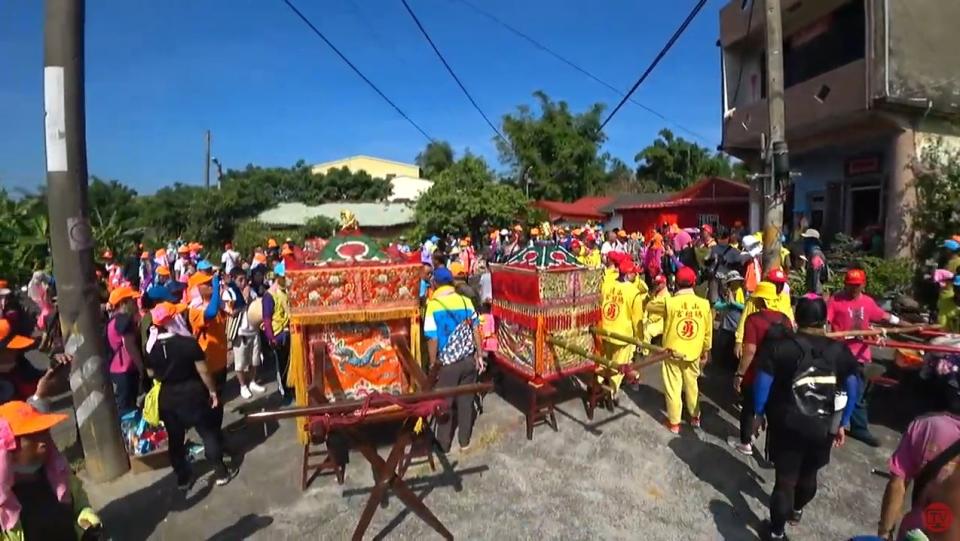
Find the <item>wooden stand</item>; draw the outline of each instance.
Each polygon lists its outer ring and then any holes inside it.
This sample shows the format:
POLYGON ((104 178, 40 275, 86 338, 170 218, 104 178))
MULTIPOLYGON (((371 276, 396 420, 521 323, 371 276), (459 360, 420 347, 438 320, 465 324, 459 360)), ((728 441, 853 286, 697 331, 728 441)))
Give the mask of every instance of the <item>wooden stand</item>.
POLYGON ((557 390, 554 386, 547 382, 538 383, 528 380, 527 385, 529 389, 529 398, 528 409, 526 412, 526 434, 528 440, 533 440, 533 435, 534 427, 539 424, 546 424, 558 433, 558 425, 555 414, 554 409, 557 394, 557 390))

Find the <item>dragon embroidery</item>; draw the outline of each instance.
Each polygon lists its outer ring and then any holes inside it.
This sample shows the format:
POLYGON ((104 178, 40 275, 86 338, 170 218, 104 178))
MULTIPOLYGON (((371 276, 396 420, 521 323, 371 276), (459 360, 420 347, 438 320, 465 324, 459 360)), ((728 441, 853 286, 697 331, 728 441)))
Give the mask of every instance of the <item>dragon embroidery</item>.
POLYGON ((362 355, 358 355, 357 351, 353 348, 345 345, 344 340, 338 339, 333 348, 333 353, 338 357, 339 367, 341 371, 345 371, 347 365, 358 368, 378 368, 383 362, 374 360, 375 354, 384 349, 383 343, 375 343, 365 350, 362 355))

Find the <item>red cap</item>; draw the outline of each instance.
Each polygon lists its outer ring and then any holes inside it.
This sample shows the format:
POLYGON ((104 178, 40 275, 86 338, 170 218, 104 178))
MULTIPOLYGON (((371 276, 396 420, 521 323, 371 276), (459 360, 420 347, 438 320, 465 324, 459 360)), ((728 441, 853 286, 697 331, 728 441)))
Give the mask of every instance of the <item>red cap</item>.
POLYGON ((627 257, 619 259, 618 265, 618 269, 621 274, 629 274, 637 272, 637 268, 633 260, 627 257))
POLYGON ((607 260, 614 263, 619 266, 624 259, 626 255, 622 252, 616 252, 614 251, 607 254, 607 260))
POLYGON ((708 224, 703 224, 701 228, 704 231, 712 235, 714 232, 712 225, 708 224))
POLYGON ((676 281, 678 285, 692 286, 695 285, 697 278, 696 274, 691 268, 687 267, 682 267, 676 274, 676 281))
POLYGON ((769 271, 766 277, 767 281, 777 284, 782 284, 786 283, 788 279, 786 274, 782 269, 778 268, 774 268, 769 271))
POLYGON ((653 280, 655 284, 661 285, 666 283, 666 279, 665 275, 661 274, 656 275, 653 280))
POLYGON ((853 285, 857 286, 861 285, 865 285, 867 277, 865 271, 861 269, 851 269, 846 272, 845 278, 845 285, 853 285))

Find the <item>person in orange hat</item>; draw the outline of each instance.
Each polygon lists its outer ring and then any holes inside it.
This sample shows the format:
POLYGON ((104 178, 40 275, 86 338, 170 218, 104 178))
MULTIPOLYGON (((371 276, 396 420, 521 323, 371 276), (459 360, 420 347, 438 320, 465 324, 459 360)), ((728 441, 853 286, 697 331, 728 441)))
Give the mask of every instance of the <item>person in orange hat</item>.
POLYGON ((223 459, 223 445, 221 391, 206 359, 210 354, 209 343, 206 351, 186 327, 181 314, 185 306, 164 302, 151 309, 152 324, 151 337, 146 346, 146 364, 152 376, 162 383, 158 401, 159 414, 168 432, 170 461, 176 475, 178 487, 184 490, 191 486, 193 475, 187 456, 185 445, 186 432, 194 427, 204 442, 205 458, 213 465, 215 484, 219 486, 227 484, 232 476, 223 459))
POLYGON ((102 255, 104 266, 106 272, 107 290, 111 291, 115 288, 120 286, 123 282, 123 269, 121 264, 115 260, 113 253, 109 250, 105 250, 102 255))
POLYGON ((709 353, 712 345, 713 317, 709 301, 696 295, 693 289, 697 281, 696 273, 690 267, 682 267, 676 273, 677 292, 674 296, 656 299, 648 304, 647 310, 664 318, 663 346, 672 352, 673 356, 663 361, 661 369, 663 380, 667 417, 665 424, 672 434, 679 434, 682 411, 681 397, 685 399, 691 427, 700 429, 699 378, 703 366, 709 361, 709 353))
POLYGON ((47 406, 43 400, 51 395, 58 383, 58 369, 69 364, 69 358, 63 354, 53 354, 54 364, 45 373, 38 370, 26 359, 25 353, 36 346, 36 340, 27 336, 19 335, 8 320, 0 318, 0 403, 13 399, 30 401, 41 407, 47 406))
MULTIPOLYGON (((617 264, 617 268, 611 272, 616 273, 616 278, 605 279, 602 286, 601 329, 608 332, 635 338, 643 335, 644 309, 643 305, 644 297, 633 283, 638 271, 632 260, 621 253, 611 253, 607 261, 617 264)), ((637 346, 617 339, 602 336, 603 356, 619 366, 632 362, 637 346)), ((618 373, 613 375, 598 374, 598 380, 606 388, 613 399, 617 396, 624 374, 618 373)))
POLYGON ((276 239, 270 238, 267 243, 267 248, 266 252, 269 260, 278 260, 280 255, 280 249, 276 239))
MULTIPOLYGON (((837 332, 856 330, 868 330, 873 323, 884 323, 897 326, 902 323, 898 317, 885 311, 864 291, 867 281, 867 273, 861 269, 855 268, 847 271, 844 280, 845 286, 843 290, 831 296, 827 303, 827 321, 832 331, 837 332)), ((848 435, 873 447, 879 446, 879 440, 870 432, 867 411, 868 399, 864 392, 867 383, 862 369, 859 375, 861 392, 851 419, 851 429, 848 435)), ((851 352, 862 366, 872 363, 871 347, 860 339, 854 338, 846 341, 851 352)))
POLYGON ((101 520, 88 504, 80 483, 73 475, 67 462, 51 438, 50 430, 68 418, 64 414, 42 413, 29 404, 21 401, 13 401, 0 405, 0 478, 5 479, 0 488, 0 538, 7 540, 63 540, 100 539, 101 520))
MULTIPOLYGON (((191 277, 187 285, 189 289, 196 288, 200 298, 200 305, 189 308, 189 320, 192 331, 205 355, 207 368, 221 390, 226 381, 227 354, 229 346, 226 333, 226 326, 227 314, 223 311, 221 284, 220 276, 198 272, 191 277)), ((222 406, 219 411, 222 420, 222 406)))
POLYGON ((114 289, 109 296, 111 315, 106 325, 106 333, 110 356, 108 368, 118 410, 121 415, 136 409, 136 402, 141 390, 140 385, 143 366, 139 333, 139 314, 136 301, 141 295, 126 285, 114 289))
POLYGON ((472 276, 478 273, 478 260, 477 253, 472 243, 472 239, 468 236, 460 240, 460 248, 461 252, 460 256, 460 260, 464 265, 465 271, 467 276, 472 276))
POLYGON ((190 258, 190 250, 188 246, 182 245, 177 250, 178 256, 173 266, 173 278, 178 281, 183 282, 187 281, 189 273, 189 268, 192 264, 192 260, 190 258))

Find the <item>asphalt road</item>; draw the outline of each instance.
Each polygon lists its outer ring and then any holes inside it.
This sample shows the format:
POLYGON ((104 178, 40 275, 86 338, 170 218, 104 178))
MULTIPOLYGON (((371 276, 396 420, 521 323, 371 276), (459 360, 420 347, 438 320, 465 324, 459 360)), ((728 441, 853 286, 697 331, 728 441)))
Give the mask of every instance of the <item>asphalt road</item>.
MULTIPOLYGON (((614 412, 599 411, 594 421, 587 421, 579 399, 558 406, 559 432, 538 426, 533 442, 526 440, 521 412, 497 394, 487 396, 470 451, 445 456, 437 473, 424 466, 413 466, 408 475, 410 485, 458 539, 540 539, 757 540, 772 485, 772 471, 754 459, 740 456, 727 447, 726 437, 737 432, 737 420, 724 406, 732 396, 727 375, 715 369, 704 379, 704 431, 695 432, 685 425, 679 438, 664 430, 658 368, 644 374, 651 385, 628 391, 614 412)), ((358 454, 351 457, 345 485, 339 487, 330 476, 317 479, 305 493, 300 491, 298 479, 301 453, 289 421, 276 426, 248 426, 236 421, 241 410, 256 411, 268 402, 263 399, 249 405, 238 399, 228 404, 229 443, 245 453, 238 477, 228 487, 211 488, 204 477, 185 497, 177 493, 170 470, 125 476, 113 483, 88 488, 115 540, 156 539, 182 541, 188 539, 349 539, 373 485, 370 469, 358 454)), ((870 473, 874 466, 882 470, 899 434, 893 429, 877 426, 884 448, 874 450, 854 441, 834 453, 832 463, 821 473, 821 488, 800 525, 790 531, 793 539, 835 541, 874 531, 885 480, 870 473)), ((440 539, 430 528, 391 496, 386 506, 378 509, 365 538, 440 539)), ((875 400, 896 407, 897 394, 884 391, 875 400)), ((523 398, 518 389, 508 386, 506 394, 513 402, 523 398)))

